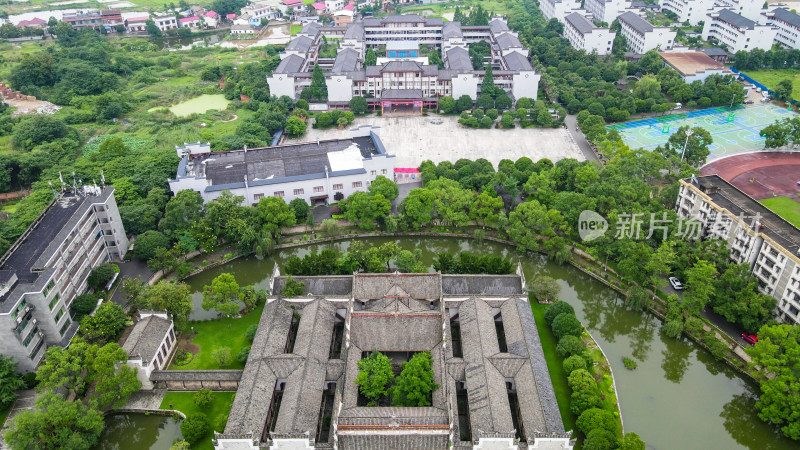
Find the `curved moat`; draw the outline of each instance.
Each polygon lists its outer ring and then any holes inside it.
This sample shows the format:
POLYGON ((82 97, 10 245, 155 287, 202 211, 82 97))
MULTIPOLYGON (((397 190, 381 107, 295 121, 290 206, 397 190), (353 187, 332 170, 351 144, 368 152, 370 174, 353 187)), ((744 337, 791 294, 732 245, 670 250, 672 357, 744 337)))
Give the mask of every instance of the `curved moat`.
MULTIPOLYGON (((723 363, 717 362, 708 352, 685 338, 675 340, 660 334, 661 321, 654 315, 630 311, 625 308, 621 295, 571 266, 554 264, 541 255, 524 256, 509 246, 491 242, 480 243, 472 239, 411 237, 407 238, 364 238, 366 243, 377 245, 393 239, 403 249, 423 249, 423 263, 430 265, 436 255, 446 252, 455 253, 462 251, 499 254, 521 263, 528 284, 538 275, 548 275, 558 280, 562 287, 560 297, 574 306, 578 317, 605 352, 614 372, 626 431, 636 431, 647 443, 649 448, 797 449, 797 444, 781 436, 780 431, 758 419, 755 404, 759 390, 755 384, 744 379, 723 363), (622 356, 634 357, 638 363, 637 370, 627 370, 622 363, 622 356)), ((331 243, 310 245, 283 250, 267 259, 243 258, 208 270, 186 280, 194 291, 195 310, 194 317, 212 317, 214 313, 207 313, 200 308, 202 287, 222 272, 233 273, 240 285, 254 284, 265 289, 275 264, 281 265, 289 258, 328 248, 346 251, 350 240, 331 243)))

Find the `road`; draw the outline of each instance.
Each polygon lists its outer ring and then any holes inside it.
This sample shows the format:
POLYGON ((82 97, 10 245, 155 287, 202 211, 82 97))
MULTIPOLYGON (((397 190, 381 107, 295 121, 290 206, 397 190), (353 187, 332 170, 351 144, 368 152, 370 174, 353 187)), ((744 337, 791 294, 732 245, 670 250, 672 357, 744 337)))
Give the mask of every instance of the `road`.
MULTIPOLYGON (((749 345, 740 337, 743 331, 738 328, 738 326, 729 322, 722 316, 710 310, 710 308, 705 309, 700 311, 700 315, 716 326, 720 330, 729 336, 740 345, 745 346, 749 345)), ((671 285, 667 282, 667 286, 662 291, 669 295, 674 294, 676 295, 682 300, 683 291, 677 291, 673 289, 671 285)))
POLYGON ((584 134, 577 129, 577 120, 576 115, 567 115, 565 118, 565 123, 570 134, 577 145, 588 161, 598 161, 598 159, 587 140, 584 134))

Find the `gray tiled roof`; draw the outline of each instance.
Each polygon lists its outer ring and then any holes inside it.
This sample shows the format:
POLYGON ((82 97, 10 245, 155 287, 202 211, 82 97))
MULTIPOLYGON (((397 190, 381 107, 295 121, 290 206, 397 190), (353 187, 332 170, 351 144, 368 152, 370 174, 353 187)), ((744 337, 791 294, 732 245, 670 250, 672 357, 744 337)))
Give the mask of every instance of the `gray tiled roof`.
POLYGON ((753 30, 756 24, 757 23, 729 9, 723 9, 719 11, 719 19, 724 21, 738 28, 753 30))
POLYGON ((532 71, 533 68, 529 60, 523 55, 518 52, 514 51, 503 57, 511 71, 532 71))
POLYGON ((443 295, 478 295, 501 296, 524 295, 525 291, 521 283, 521 278, 515 275, 454 275, 442 274, 442 291, 443 295))
POLYGON ((508 33, 504 33, 496 37, 497 42, 501 49, 518 48, 523 47, 520 41, 517 37, 513 35, 508 33))
POLYGON ((298 34, 303 34, 311 36, 315 36, 321 30, 322 26, 319 22, 310 22, 303 26, 301 30, 298 34))
POLYGON ((773 15, 775 18, 788 23, 796 27, 800 27, 800 15, 797 14, 791 11, 786 8, 778 8, 773 11, 773 15))
POLYGON ((413 61, 408 61, 397 60, 393 61, 390 61, 383 65, 379 72, 418 72, 422 71, 422 70, 419 64, 413 61))
POLYGON ((291 41, 285 48, 288 51, 297 51, 303 53, 308 52, 312 45, 314 40, 306 36, 298 36, 291 41))
POLYGON ((592 32, 595 27, 586 17, 580 14, 576 13, 572 13, 566 16, 565 20, 582 34, 588 34, 592 32))
POLYGON ((446 53, 446 58, 447 68, 459 72, 465 72, 473 70, 472 62, 470 57, 468 51, 460 47, 450 49, 446 53))
POLYGON ((413 299, 439 299, 441 290, 439 274, 417 273, 413 274, 410 273, 406 274, 356 274, 353 289, 353 297, 357 300, 363 300, 378 299, 384 297, 391 289, 396 287, 405 292, 407 296, 413 299))
POLYGON ((444 23, 442 33, 442 39, 462 38, 463 34, 461 30, 461 23, 456 21, 457 22, 448 22, 444 23))
MULTIPOLYGON (((349 275, 337 276, 311 276, 310 277, 298 276, 292 277, 295 281, 305 283, 305 292, 311 295, 330 296, 350 296, 353 284, 353 277, 349 275)), ((277 295, 281 293, 287 277, 276 277, 273 287, 273 295, 277 295)))
POLYGON ((363 41, 365 36, 364 24, 360 22, 348 24, 344 35, 342 39, 353 39, 359 41, 363 41))
POLYGON ((278 66, 273 72, 275 74, 294 74, 300 71, 304 63, 305 59, 297 55, 292 54, 282 59, 278 66))
POLYGON ((137 322, 122 347, 127 353, 129 357, 139 356, 147 363, 153 360, 157 353, 162 342, 172 325, 172 321, 153 315, 151 315, 137 322))
POLYGON ((332 73, 338 74, 355 71, 358 65, 358 58, 359 54, 357 51, 350 49, 345 49, 338 52, 332 69, 332 73))
POLYGON ((653 31, 654 26, 636 14, 630 11, 627 11, 619 16, 618 19, 626 23, 639 32, 639 33, 644 34, 653 31))
POLYGON ((506 31, 510 31, 510 29, 507 24, 503 21, 499 19, 494 19, 489 23, 489 27, 492 32, 494 33, 498 33, 506 31))

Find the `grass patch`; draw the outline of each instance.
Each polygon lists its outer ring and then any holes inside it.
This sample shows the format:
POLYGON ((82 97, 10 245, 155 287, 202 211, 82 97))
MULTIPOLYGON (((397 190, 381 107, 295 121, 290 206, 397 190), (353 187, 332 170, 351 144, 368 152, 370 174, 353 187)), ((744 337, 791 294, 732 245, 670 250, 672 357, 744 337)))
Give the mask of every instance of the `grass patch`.
POLYGON ((290 33, 293 37, 295 35, 302 30, 303 26, 301 25, 291 25, 290 29, 290 33))
POLYGON ((785 79, 791 79, 793 83, 792 97, 795 99, 800 99, 800 69, 760 69, 762 70, 745 71, 744 73, 759 82, 763 84, 772 90, 776 88, 779 82, 785 79))
POLYGON ((244 334, 248 327, 254 324, 258 324, 264 305, 259 305, 252 312, 241 318, 226 318, 209 321, 196 321, 191 323, 196 336, 189 342, 199 347, 199 351, 195 352, 194 358, 188 365, 180 366, 170 365, 169 370, 204 370, 227 369, 244 369, 244 364, 235 359, 229 367, 220 367, 212 357, 212 353, 216 348, 229 347, 235 357, 243 347, 247 347, 251 345, 244 334))
POLYGON ((548 369, 555 393, 562 421, 566 430, 575 429, 575 420, 577 419, 570 410, 570 405, 571 391, 567 382, 568 375, 563 368, 563 359, 557 354, 555 350, 557 343, 556 339, 544 320, 544 313, 548 305, 541 305, 534 301, 531 301, 532 309, 537 328, 548 369))
MULTIPOLYGON (((212 392, 213 400, 211 404, 203 408, 199 408, 194 402, 193 396, 196 392, 166 392, 159 409, 174 409, 179 411, 188 416, 197 413, 201 413, 207 416, 212 430, 220 432, 224 431, 225 422, 230 411, 235 394, 235 392, 212 392)), ((193 449, 214 449, 211 440, 213 437, 213 431, 209 431, 202 439, 192 446, 193 449)))
POLYGON ((797 201, 789 197, 774 197, 759 201, 765 206, 796 227, 800 228, 800 203, 797 201))
POLYGON ((617 401, 616 392, 613 386, 613 378, 609 363, 603 353, 595 344, 593 340, 585 329, 582 338, 583 342, 589 349, 590 354, 594 362, 594 374, 602 400, 602 404, 601 408, 613 413, 617 420, 618 427, 616 433, 618 437, 622 437, 622 426, 619 414, 619 409, 617 405, 617 401))

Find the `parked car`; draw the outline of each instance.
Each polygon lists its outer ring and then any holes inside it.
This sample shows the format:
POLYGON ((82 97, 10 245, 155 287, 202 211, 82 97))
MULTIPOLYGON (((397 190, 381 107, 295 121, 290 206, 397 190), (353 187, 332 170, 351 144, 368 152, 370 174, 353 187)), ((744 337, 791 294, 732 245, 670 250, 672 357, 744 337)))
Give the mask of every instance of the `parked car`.
POLYGON ((758 342, 758 339, 756 335, 754 335, 746 333, 742 333, 742 337, 745 341, 749 343, 754 344, 758 342))
POLYGON ((668 281, 675 291, 676 290, 683 290, 683 287, 681 282, 675 277, 669 277, 668 281))

